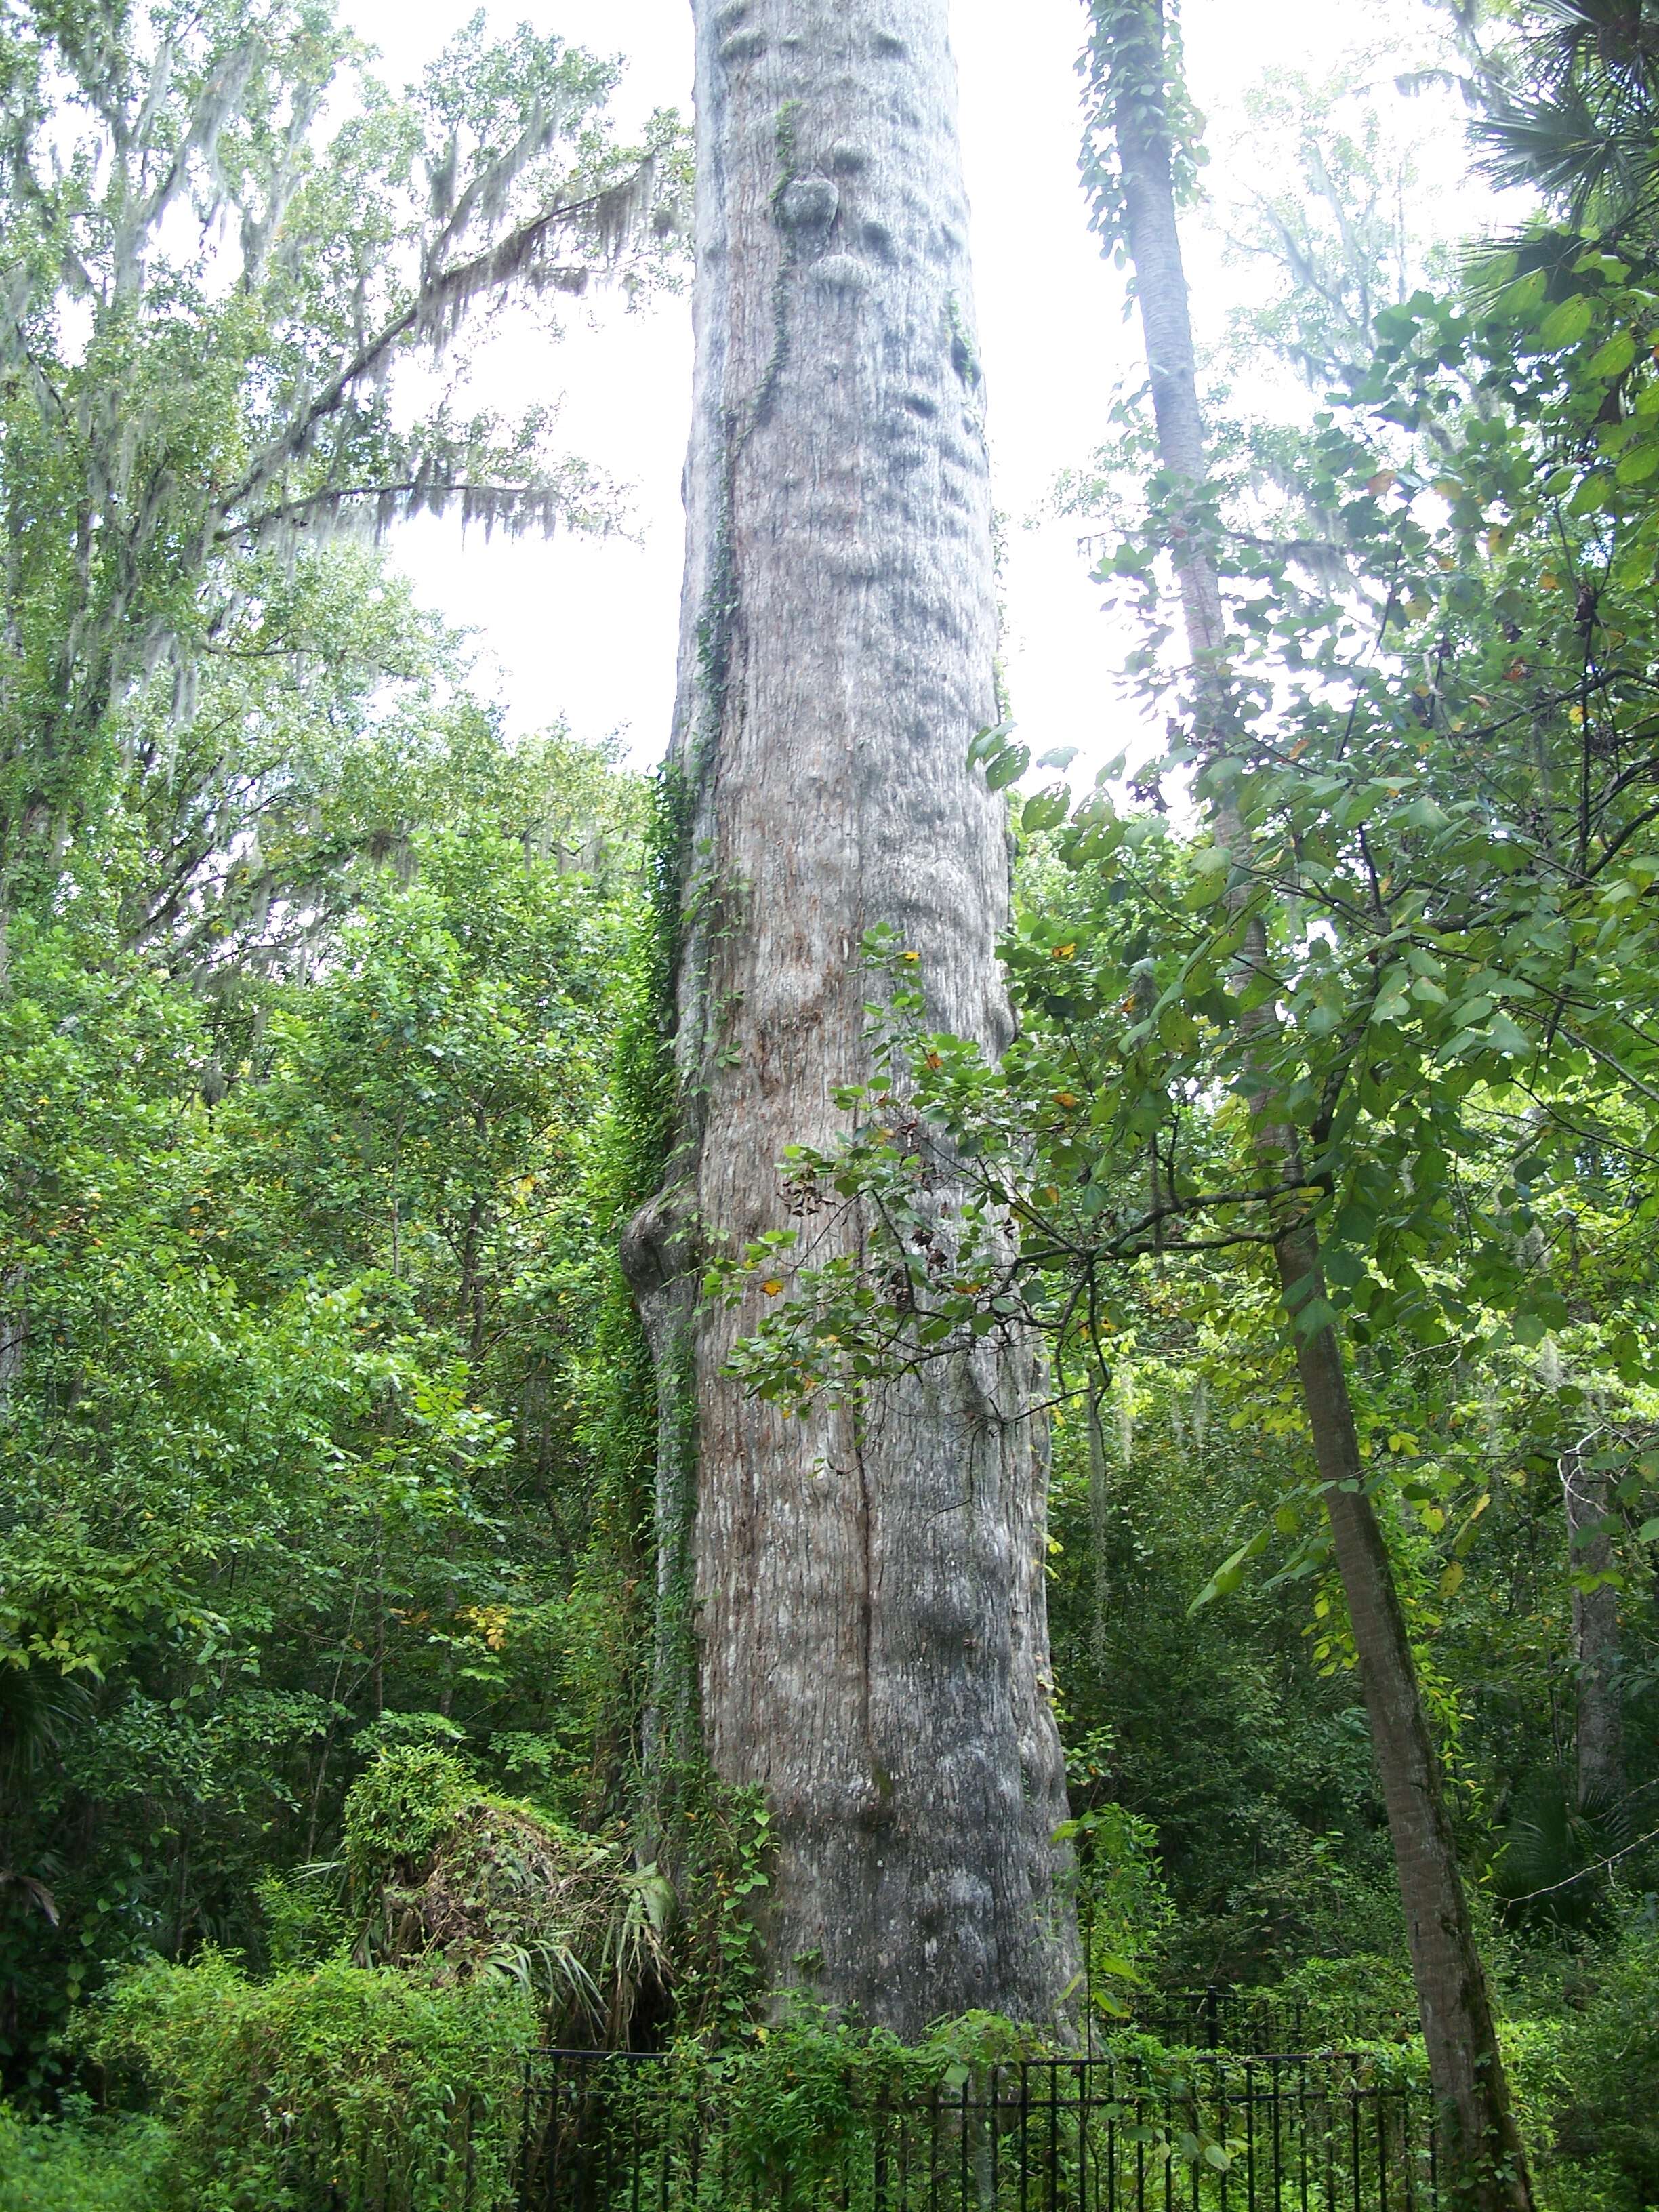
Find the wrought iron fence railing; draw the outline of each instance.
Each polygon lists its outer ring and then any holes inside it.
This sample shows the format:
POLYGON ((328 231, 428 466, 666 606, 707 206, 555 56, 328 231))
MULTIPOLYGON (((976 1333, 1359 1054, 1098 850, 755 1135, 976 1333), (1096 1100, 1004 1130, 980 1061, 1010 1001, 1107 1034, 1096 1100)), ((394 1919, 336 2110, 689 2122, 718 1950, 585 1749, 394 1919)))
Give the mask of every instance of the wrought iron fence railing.
POLYGON ((1415 2082, 1380 2077, 1371 2061, 1332 2055, 1241 2057, 1202 2052, 1168 2063, 1128 2054, 960 2067, 927 2086, 859 2074, 791 2084, 787 2073, 769 2078, 760 2098, 733 2090, 719 2069, 645 2054, 544 2053, 532 2075, 523 2159, 524 2212, 1435 2212, 1438 2182, 1431 2100, 1415 2082))

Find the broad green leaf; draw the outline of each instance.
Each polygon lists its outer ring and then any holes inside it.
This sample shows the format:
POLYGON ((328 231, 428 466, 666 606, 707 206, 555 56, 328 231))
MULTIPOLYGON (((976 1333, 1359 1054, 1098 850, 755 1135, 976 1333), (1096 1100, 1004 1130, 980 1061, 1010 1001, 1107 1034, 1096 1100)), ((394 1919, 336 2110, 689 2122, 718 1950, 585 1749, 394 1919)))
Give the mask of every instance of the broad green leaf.
POLYGON ((1547 281, 1545 270, 1534 270, 1504 286, 1496 302, 1500 311, 1518 319, 1529 318, 1542 304, 1547 295, 1547 281))
POLYGON ((1064 793, 1042 793, 1035 795, 1026 801, 1021 815, 1021 826, 1027 834, 1036 834, 1054 828, 1065 820, 1069 810, 1069 799, 1064 793))
POLYGON ((1635 360, 1637 349, 1635 338, 1627 330, 1615 332, 1598 350, 1587 365, 1589 374, 1611 378, 1623 374, 1635 360))
POLYGON ((1486 1034, 1490 1042, 1510 1058, 1531 1058, 1534 1049, 1532 1040, 1507 1014, 1500 1011, 1489 1022, 1486 1034))
POLYGON ((1635 445, 1621 457, 1615 469, 1615 478, 1620 484, 1628 486, 1645 482, 1659 467, 1659 440, 1635 445))
POLYGON ((1323 1328, 1337 1322, 1339 1316, 1334 1308, 1326 1299, 1316 1298, 1303 1307, 1294 1316, 1294 1326, 1297 1334, 1304 1337, 1311 1337, 1323 1328))
POLYGON ((1589 294, 1581 293, 1571 295, 1552 308, 1544 319, 1538 335, 1545 346, 1554 349, 1577 343, 1587 333, 1594 317, 1594 301, 1589 294))

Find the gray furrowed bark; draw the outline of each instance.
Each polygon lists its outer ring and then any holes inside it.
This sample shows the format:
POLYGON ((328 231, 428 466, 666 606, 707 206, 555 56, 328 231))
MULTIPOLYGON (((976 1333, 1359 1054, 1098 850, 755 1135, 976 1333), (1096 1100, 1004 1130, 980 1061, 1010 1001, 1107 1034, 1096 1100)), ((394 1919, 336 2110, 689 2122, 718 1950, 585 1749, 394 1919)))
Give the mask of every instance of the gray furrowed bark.
MULTIPOLYGON (((1573 1650, 1577 1674, 1575 1732, 1577 1797, 1580 1808, 1606 1813, 1616 1807, 1626 1795, 1619 1590, 1615 1581, 1606 1580, 1588 1589, 1574 1584, 1571 1600, 1573 1650)), ((1569 1538, 1569 1566, 1585 1578, 1610 1577, 1615 1565, 1612 1539, 1613 1489, 1607 1470, 1592 1466, 1583 1444, 1565 1451, 1559 1463, 1569 1538)))
MULTIPOLYGON (((1053 2023, 1075 1971, 1075 1941, 1054 1829, 1066 1815, 1062 1760, 1050 1703, 1043 1573, 1046 1460, 1032 1419, 1036 1360, 986 1349, 882 1390, 860 1420, 831 1409, 787 1420, 721 1375, 732 1346, 759 1315, 696 1309, 689 1290, 693 1259, 786 1224, 775 1165, 791 1142, 826 1143, 842 1124, 833 1091, 866 1074, 861 934, 885 922, 919 955, 933 1022, 999 1050, 1011 1029, 994 942, 1006 913, 1008 860, 1003 808, 965 764, 970 738, 995 719, 994 599, 988 469, 944 0, 693 0, 697 51, 696 384, 687 477, 688 562, 673 761, 690 812, 678 996, 680 1139, 665 1194, 631 1237, 632 1266, 667 1383, 660 1504, 665 1607, 690 1576, 702 1742, 719 1778, 764 1790, 777 1849, 765 1937, 770 1973, 909 2036, 942 2014, 981 2006, 1053 2023), (669 1399, 678 1343, 696 1437, 669 1399)), ((659 1729, 678 1693, 659 1681, 659 1729)))

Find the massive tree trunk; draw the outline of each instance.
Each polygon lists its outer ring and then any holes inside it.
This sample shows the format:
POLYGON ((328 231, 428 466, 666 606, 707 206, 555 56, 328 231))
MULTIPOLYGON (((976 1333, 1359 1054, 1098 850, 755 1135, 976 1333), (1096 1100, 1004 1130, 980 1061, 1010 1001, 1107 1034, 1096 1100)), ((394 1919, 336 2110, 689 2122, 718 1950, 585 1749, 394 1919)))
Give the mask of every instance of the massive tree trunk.
MULTIPOLYGON (((1625 1794, 1625 1779, 1618 1588, 1609 1580, 1586 1590, 1574 1583, 1571 1602, 1573 1648, 1577 1673, 1576 1727, 1577 1798, 1580 1808, 1605 1814, 1619 1804, 1625 1794)), ((1607 1471, 1593 1467, 1582 1443, 1564 1454, 1559 1465, 1569 1535, 1569 1564, 1573 1573, 1589 1578, 1610 1575, 1613 1566, 1611 1484, 1607 1471)))
MULTIPOLYGON (((691 1289, 698 1257, 787 1224, 775 1165, 790 1142, 827 1143, 840 1124, 833 1091, 868 1074, 860 936, 884 922, 917 954, 933 1022, 998 1050, 1010 1032, 994 943, 1006 911, 1008 860, 1003 810, 966 763, 969 739, 994 719, 992 528, 945 0, 697 0, 696 388, 687 483, 689 554, 672 780, 685 815, 678 982, 678 1145, 664 1194, 631 1230, 627 1255, 663 1382, 659 1664, 652 1741, 659 1764, 702 1750, 720 1780, 765 1793, 776 1856, 763 1935, 770 1973, 908 2034, 944 2012, 980 2006, 1053 2021, 1075 1966, 1054 1828, 1065 1816, 1063 1765, 1049 1699, 1043 1577, 1045 1458, 1031 1419, 1034 1360, 985 1348, 886 1389, 865 1410, 784 1417, 722 1376, 732 1344, 759 1316, 698 1308, 691 1289)), ((830 1249, 857 1249, 853 1220, 830 1231, 830 1249)))
MULTIPOLYGON (((1442 2110, 1447 2172, 1456 2192, 1481 2212, 1526 2212, 1531 2197, 1523 2148, 1513 2118, 1482 1964, 1474 1942, 1441 1773, 1383 1534, 1365 1486, 1340 1340, 1333 1326, 1296 1334, 1297 1370, 1358 1656, 1360 1681, 1387 1811, 1432 2082, 1442 2110)), ((1207 474, 1188 291, 1176 216, 1162 0, 1095 0, 1097 54, 1110 82, 1112 129, 1121 168, 1127 241, 1137 284, 1161 459, 1171 476, 1196 488, 1207 474)), ((1293 1195, 1303 1177, 1296 1133, 1274 1091, 1264 1059, 1249 1089, 1254 1144, 1265 1179, 1286 1193, 1274 1252, 1281 1284, 1292 1312, 1325 1295, 1317 1233, 1293 1195)), ((1218 757, 1238 741, 1237 718, 1225 670, 1226 626, 1218 575, 1198 526, 1183 542, 1177 565, 1201 744, 1218 757)), ((1267 971, 1267 937, 1259 916, 1249 923, 1241 956, 1242 984, 1267 971)), ((1223 801, 1213 817, 1218 843, 1246 857, 1249 835, 1235 807, 1223 801)), ((1276 1018, 1270 1003, 1242 1018, 1244 1034, 1268 1042, 1276 1018)))

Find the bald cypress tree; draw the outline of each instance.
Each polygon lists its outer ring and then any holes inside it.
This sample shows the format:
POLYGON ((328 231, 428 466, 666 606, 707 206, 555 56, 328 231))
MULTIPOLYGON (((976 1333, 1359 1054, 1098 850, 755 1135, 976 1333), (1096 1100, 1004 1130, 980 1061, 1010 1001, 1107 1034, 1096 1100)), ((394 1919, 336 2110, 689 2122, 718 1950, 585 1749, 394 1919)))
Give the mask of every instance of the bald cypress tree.
MULTIPOLYGON (((791 1419, 721 1372, 757 1312, 698 1304, 701 1264, 785 1223, 776 1164, 788 1145, 831 1139, 836 1087, 869 1075, 860 939, 885 924, 916 957, 933 1022, 996 1051, 1011 1030, 994 944, 1006 910, 1008 861, 1002 807, 966 763, 970 739, 995 718, 994 593, 988 467, 944 0, 695 0, 698 115, 696 413, 686 479, 689 536, 679 694, 669 782, 681 812, 674 1144, 664 1191, 631 1227, 626 1256, 653 1342, 662 1397, 659 1502, 661 1622, 653 1726, 659 1768, 705 1756, 719 1780, 763 1792, 776 1850, 764 1936, 769 1972, 904 2033, 969 2006, 1052 2019, 1073 1970, 1053 1832, 1065 1814, 1062 1756, 1049 1704, 1042 1565, 1045 1473, 1029 1355, 987 1345, 887 1387, 861 1411, 811 1407, 791 1419)), ((823 1232, 851 1255, 860 1243, 856 1213, 823 1232)))

